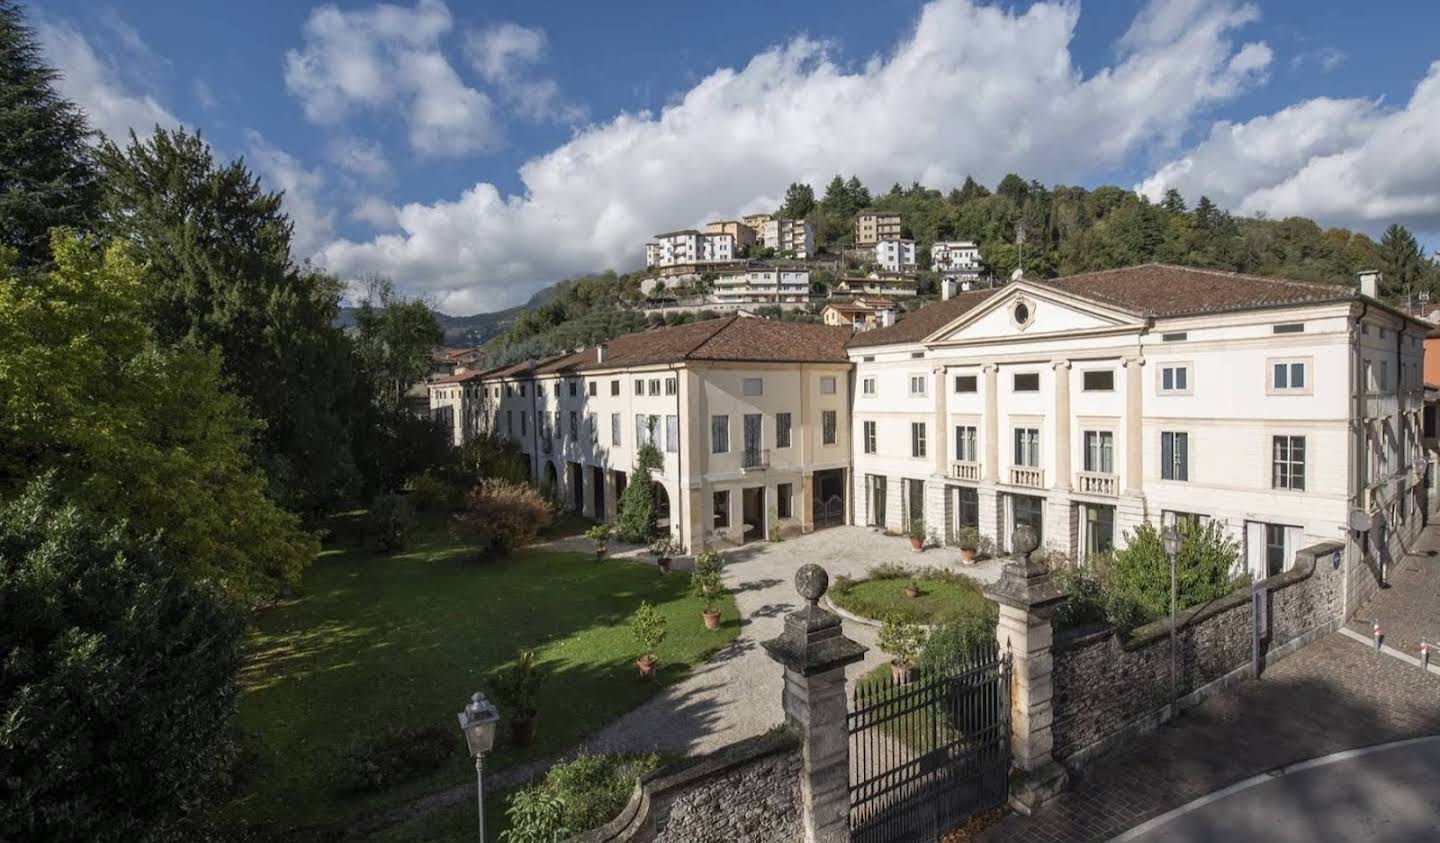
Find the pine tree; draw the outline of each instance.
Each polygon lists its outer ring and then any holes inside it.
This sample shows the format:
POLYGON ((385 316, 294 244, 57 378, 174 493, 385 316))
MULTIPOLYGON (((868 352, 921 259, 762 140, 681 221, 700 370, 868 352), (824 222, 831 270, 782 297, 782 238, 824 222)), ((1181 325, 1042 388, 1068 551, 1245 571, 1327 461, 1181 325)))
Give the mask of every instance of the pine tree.
POLYGON ((18 249, 20 267, 41 265, 49 263, 49 230, 60 225, 86 229, 96 214, 99 186, 90 140, 94 137, 83 111, 57 94, 53 85, 59 73, 43 63, 37 37, 25 24, 17 5, 9 0, 0 0, 0 245, 18 249))
POLYGON ((801 183, 793 183, 787 188, 785 202, 780 209, 779 217, 801 219, 808 217, 814 210, 816 205, 813 188, 809 184, 801 183))
POLYGON ((1419 245, 1413 234, 1401 224, 1390 224, 1384 232, 1378 250, 1384 282, 1382 297, 1393 298, 1403 297, 1419 290, 1424 273, 1424 263, 1419 245))
POLYGON ((1186 205, 1183 197, 1178 190, 1174 188, 1170 188, 1165 193, 1161 205, 1166 211, 1172 214, 1183 214, 1186 210, 1186 205))

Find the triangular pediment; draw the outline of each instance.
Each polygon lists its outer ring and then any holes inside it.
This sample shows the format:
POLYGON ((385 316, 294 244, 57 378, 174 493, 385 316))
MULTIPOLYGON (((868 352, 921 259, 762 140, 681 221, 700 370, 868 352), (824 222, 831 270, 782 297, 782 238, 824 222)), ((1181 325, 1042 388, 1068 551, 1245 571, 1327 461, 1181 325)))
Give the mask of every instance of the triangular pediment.
POLYGON ((1020 281, 1013 283, 925 338, 925 345, 967 345, 972 343, 1025 341, 1029 339, 1124 332, 1142 326, 1143 318, 1137 314, 1065 293, 1040 283, 1020 281))

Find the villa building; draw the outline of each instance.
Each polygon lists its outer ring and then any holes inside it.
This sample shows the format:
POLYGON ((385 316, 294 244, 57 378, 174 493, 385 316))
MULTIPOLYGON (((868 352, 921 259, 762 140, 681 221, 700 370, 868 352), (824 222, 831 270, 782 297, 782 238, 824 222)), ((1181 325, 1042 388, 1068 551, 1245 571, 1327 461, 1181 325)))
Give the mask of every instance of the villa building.
POLYGON ((821 320, 825 325, 845 326, 857 331, 889 326, 894 323, 898 310, 896 303, 891 299, 872 296, 858 296, 849 301, 831 301, 821 312, 821 320))
POLYGON ((613 520, 620 495, 631 481, 638 447, 649 441, 661 451, 663 466, 654 476, 663 524, 692 552, 847 523, 846 491, 850 486, 850 363, 844 350, 848 328, 731 317, 624 335, 605 344, 547 360, 517 365, 481 374, 485 416, 480 425, 517 442, 530 461, 533 478, 578 512, 602 520, 613 520))
POLYGON ((1429 509, 1421 445, 1423 338, 1430 327, 1374 300, 1351 288, 1159 265, 1147 265, 960 293, 907 315, 890 327, 856 334, 848 344, 857 386, 854 401, 853 521, 899 531, 919 519, 936 541, 952 541, 959 527, 974 526, 1002 547, 1016 525, 1030 525, 1046 545, 1079 559, 1109 550, 1145 519, 1165 526, 1181 520, 1219 521, 1236 540, 1249 572, 1259 579, 1291 567, 1296 550, 1319 541, 1346 541, 1346 615, 1375 589, 1378 574, 1413 543, 1429 509), (1355 512, 1366 514, 1368 532, 1350 530, 1355 512))
POLYGON ((854 245, 858 248, 872 247, 883 240, 899 240, 902 236, 901 216, 897 213, 889 212, 865 212, 857 216, 855 226, 855 240, 854 245))
POLYGON ((935 241, 930 248, 931 260, 930 268, 945 277, 960 280, 974 280, 979 278, 981 269, 980 256, 977 244, 972 241, 935 241))

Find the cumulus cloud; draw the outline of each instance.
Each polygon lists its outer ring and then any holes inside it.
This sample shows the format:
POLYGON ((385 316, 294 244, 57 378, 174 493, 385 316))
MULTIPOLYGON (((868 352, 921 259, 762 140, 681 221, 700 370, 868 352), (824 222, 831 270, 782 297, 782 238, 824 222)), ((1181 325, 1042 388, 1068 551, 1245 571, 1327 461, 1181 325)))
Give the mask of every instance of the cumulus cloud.
POLYGON ((381 145, 377 142, 351 137, 342 137, 332 141, 328 150, 330 159, 344 171, 368 181, 383 181, 390 176, 391 168, 381 145))
POLYGON ((423 155, 458 156, 493 148, 500 140, 490 98, 463 81, 442 50, 441 40, 454 26, 449 10, 441 0, 419 0, 413 9, 384 3, 366 11, 344 11, 331 4, 312 10, 304 28, 304 47, 286 52, 285 73, 287 89, 302 101, 307 119, 322 124, 339 123, 355 108, 376 111, 398 109, 407 121, 410 145, 423 155))
POLYGON ((467 34, 465 52, 470 64, 521 114, 532 119, 551 119, 564 122, 583 118, 583 109, 562 101, 558 84, 552 80, 533 76, 532 69, 544 56, 547 40, 543 30, 506 22, 467 34))
MULTIPOLYGON (((60 94, 80 106, 87 114, 91 125, 118 143, 124 144, 132 127, 142 137, 148 136, 156 124, 170 129, 181 121, 149 94, 138 92, 122 71, 122 67, 135 67, 99 50, 68 22, 48 20, 42 16, 34 24, 47 62, 61 72, 57 85, 60 94)), ((136 32, 113 15, 106 17, 108 27, 133 57, 150 59, 150 51, 136 32)))
POLYGON ((321 201, 320 195, 326 184, 320 171, 307 169, 293 156, 268 142, 259 132, 251 130, 246 133, 250 162, 262 177, 267 189, 284 191, 283 205, 293 224, 292 253, 299 259, 315 253, 324 242, 333 237, 335 229, 335 213, 321 201))
POLYGON ((1263 77, 1271 58, 1265 44, 1236 44, 1235 31, 1255 17, 1250 6, 1170 0, 1152 2, 1117 47, 1116 61, 1086 77, 1068 52, 1080 9, 1069 2, 1036 2, 1022 13, 962 0, 935 0, 924 7, 913 30, 887 54, 851 68, 824 45, 803 37, 761 52, 742 67, 717 69, 659 112, 624 113, 578 132, 569 142, 521 166, 522 193, 504 196, 490 183, 478 183, 452 199, 394 207, 396 229, 366 241, 338 240, 322 250, 323 260, 343 276, 379 272, 435 295, 442 307, 463 313, 520 303, 540 284, 600 267, 633 268, 643 260, 643 243, 653 232, 700 223, 712 215, 775 207, 775 192, 794 179, 822 187, 834 173, 855 173, 872 186, 917 178, 930 185, 954 185, 969 173, 993 183, 1010 169, 1046 180, 1073 180, 1120 165, 1138 149, 1175 142, 1204 109, 1239 93, 1263 77))
POLYGON ((1205 193, 1219 204, 1249 215, 1260 212, 1279 217, 1294 215, 1313 216, 1330 223, 1374 231, 1396 221, 1426 233, 1440 233, 1440 157, 1436 156, 1434 139, 1440 136, 1440 62, 1433 63, 1403 108, 1389 108, 1380 100, 1316 98, 1242 123, 1216 123, 1207 139, 1187 154, 1167 163, 1136 188, 1153 199, 1172 187, 1193 198, 1205 193))

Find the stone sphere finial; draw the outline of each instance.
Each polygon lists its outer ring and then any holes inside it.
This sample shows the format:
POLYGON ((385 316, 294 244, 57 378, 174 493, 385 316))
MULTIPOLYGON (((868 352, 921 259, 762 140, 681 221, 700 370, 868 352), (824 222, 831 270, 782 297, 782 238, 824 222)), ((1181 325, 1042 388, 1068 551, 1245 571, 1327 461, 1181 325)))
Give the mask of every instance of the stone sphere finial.
POLYGON ((1038 538, 1033 528, 1027 525, 1020 525, 1012 532, 1011 541, 1012 551, 1016 557, 1025 558, 1038 547, 1038 538))
POLYGON ((794 581, 797 592, 812 605, 816 605, 828 589, 829 577, 825 569, 818 564, 810 563, 800 567, 795 574, 794 581))

